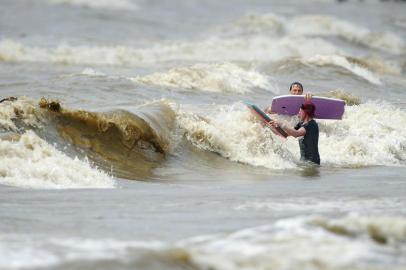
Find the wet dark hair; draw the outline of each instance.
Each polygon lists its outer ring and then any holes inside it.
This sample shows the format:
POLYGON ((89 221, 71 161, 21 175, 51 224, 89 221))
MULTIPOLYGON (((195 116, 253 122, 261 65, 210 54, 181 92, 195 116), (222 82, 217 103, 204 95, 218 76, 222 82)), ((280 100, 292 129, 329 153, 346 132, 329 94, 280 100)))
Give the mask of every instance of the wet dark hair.
POLYGON ((311 102, 305 102, 305 103, 301 105, 301 108, 309 117, 313 118, 315 113, 316 109, 315 105, 311 102))
POLYGON ((293 82, 290 86, 289 90, 290 92, 292 88, 294 85, 298 85, 301 89, 303 93, 304 90, 303 85, 299 82, 293 82))

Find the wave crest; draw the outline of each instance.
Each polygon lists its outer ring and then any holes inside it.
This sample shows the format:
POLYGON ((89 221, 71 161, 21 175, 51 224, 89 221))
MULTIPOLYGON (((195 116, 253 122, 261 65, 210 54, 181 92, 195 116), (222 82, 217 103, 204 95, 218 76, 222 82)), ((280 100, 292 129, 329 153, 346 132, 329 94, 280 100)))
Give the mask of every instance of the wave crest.
POLYGON ((90 158, 108 170, 112 165, 115 170, 114 174, 124 178, 137 179, 141 178, 152 177, 152 170, 164 160, 165 156, 171 149, 171 137, 170 132, 174 119, 174 113, 169 106, 161 103, 150 104, 149 107, 140 108, 135 112, 117 109, 109 112, 94 112, 64 108, 57 108, 56 110, 49 106, 52 102, 44 101, 41 107, 46 108, 54 119, 58 133, 67 141, 85 150, 90 158))
POLYGON ((131 80, 138 82, 149 84, 157 85, 165 87, 207 91, 212 92, 248 93, 254 88, 269 89, 273 88, 266 76, 254 71, 247 71, 237 65, 230 63, 220 63, 218 64, 199 64, 189 67, 171 69, 167 72, 163 73, 156 73, 142 77, 134 78, 131 80))
POLYGON ((303 62, 320 66, 333 65, 341 67, 362 78, 373 84, 381 85, 382 83, 379 77, 378 77, 368 69, 361 66, 356 63, 350 61, 346 57, 338 55, 316 55, 303 61, 303 62))
POLYGON ((330 16, 314 15, 305 16, 295 17, 288 25, 289 31, 291 34, 304 35, 334 35, 351 42, 363 45, 371 48, 383 50, 392 53, 400 54, 405 52, 405 43, 401 38, 392 33, 384 33, 374 32, 368 29, 330 16))

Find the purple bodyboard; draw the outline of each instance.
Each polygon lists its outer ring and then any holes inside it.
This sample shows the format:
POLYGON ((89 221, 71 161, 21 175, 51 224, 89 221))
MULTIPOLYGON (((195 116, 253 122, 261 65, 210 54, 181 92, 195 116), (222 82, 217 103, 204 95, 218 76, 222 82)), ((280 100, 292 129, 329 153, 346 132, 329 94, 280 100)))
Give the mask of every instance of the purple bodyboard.
MULTIPOLYGON (((344 111, 345 103, 343 100, 331 98, 313 96, 310 101, 315 105, 316 109, 315 114, 315 118, 320 119, 333 119, 338 120, 342 118, 344 111)), ((290 116, 297 115, 301 106, 305 101, 305 95, 281 95, 273 98, 271 108, 272 112, 283 115, 288 115, 290 116)))

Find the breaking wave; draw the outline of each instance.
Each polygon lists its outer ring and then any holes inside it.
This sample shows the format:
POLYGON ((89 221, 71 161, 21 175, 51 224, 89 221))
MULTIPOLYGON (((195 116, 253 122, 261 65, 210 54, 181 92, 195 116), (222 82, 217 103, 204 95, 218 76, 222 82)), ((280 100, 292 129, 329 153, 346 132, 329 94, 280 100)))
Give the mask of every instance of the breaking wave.
POLYGON ((141 77, 133 78, 132 81, 148 84, 158 85, 163 87, 176 88, 214 92, 248 93, 254 88, 269 89, 274 89, 270 82, 270 78, 253 70, 247 71, 237 65, 230 63, 221 63, 217 64, 199 64, 189 67, 176 68, 163 73, 156 73, 141 77))
POLYGON ((405 45, 403 40, 399 37, 392 33, 387 33, 375 32, 363 27, 329 16, 313 15, 311 16, 303 16, 294 18, 289 24, 288 26, 290 33, 304 35, 334 35, 346 40, 352 42, 365 46, 386 51, 392 53, 400 54, 405 52, 405 45))
MULTIPOLYGON (((323 166, 342 167, 357 167, 383 165, 392 166, 406 166, 406 112, 387 103, 369 102, 368 103, 347 107, 342 121, 319 120, 320 134, 319 149, 323 166)), ((290 137, 286 140, 275 135, 267 129, 262 127, 249 111, 240 104, 235 104, 231 106, 219 106, 213 114, 203 115, 181 111, 176 118, 180 127, 184 132, 185 138, 198 148, 217 153, 231 160, 257 166, 261 166, 272 169, 284 169, 297 168, 300 155, 296 139, 290 137)), ((295 119, 284 119, 292 126, 295 119)))
POLYGON ((378 77, 369 70, 361 66, 356 63, 350 62, 346 57, 337 55, 316 55, 303 61, 306 63, 321 66, 329 65, 333 65, 341 67, 349 71, 355 75, 364 79, 373 84, 380 85, 382 84, 380 78, 378 77))
POLYGON ((280 36, 284 35, 293 37, 308 36, 336 36, 349 42, 362 45, 368 47, 385 51, 391 53, 400 54, 404 53, 406 49, 405 44, 403 39, 393 33, 385 32, 377 32, 356 24, 330 16, 320 15, 314 15, 296 16, 290 19, 283 18, 271 13, 266 14, 251 14, 243 16, 232 24, 219 28, 228 34, 233 33, 236 35, 249 34, 271 34, 280 36))
MULTIPOLYGON (((79 155, 89 159, 100 167, 116 176, 133 179, 144 179, 152 177, 152 170, 164 160, 166 154, 171 151, 172 143, 171 135, 174 118, 174 113, 170 107, 162 102, 153 102, 140 107, 127 110, 119 109, 108 112, 94 112, 64 108, 59 102, 42 99, 36 104, 30 100, 20 98, 16 101, 2 103, 0 111, 0 121, 3 132, 4 138, 12 134, 9 141, 13 141, 14 135, 18 136, 29 131, 38 133, 41 138, 35 142, 44 141, 41 147, 48 145, 44 140, 64 146, 64 150, 72 155, 79 155)), ((10 142, 6 145, 10 146, 10 142)))
POLYGON ((74 65, 114 65, 131 66, 144 65, 174 61, 216 62, 223 61, 275 61, 283 59, 287 57, 309 57, 315 54, 338 54, 342 52, 331 44, 321 39, 301 37, 297 42, 302 43, 299 47, 292 43, 289 38, 274 39, 276 38, 258 36, 250 39, 234 38, 227 39, 211 38, 198 42, 176 42, 156 45, 150 48, 134 48, 123 46, 99 47, 61 45, 56 48, 51 48, 29 47, 15 41, 9 40, 4 40, 0 41, 0 61, 15 62, 47 62, 74 65))
POLYGON ((135 109, 128 110, 118 109, 107 112, 94 112, 64 108, 53 109, 50 105, 51 103, 44 101, 40 106, 48 109, 55 122, 55 126, 60 136, 70 143, 86 151, 87 156, 97 163, 106 170, 113 168, 113 174, 122 178, 137 179, 144 179, 153 177, 152 170, 164 160, 166 154, 171 150, 171 131, 174 119, 174 114, 170 107, 164 103, 159 102, 151 103, 135 109))
POLYGON ((329 269, 333 270, 348 269, 366 270, 371 269, 383 270, 387 269, 404 270, 405 261, 406 218, 395 216, 363 216, 349 215, 341 218, 330 218, 318 216, 299 217, 279 220, 271 224, 219 234, 196 236, 172 243, 160 241, 127 241, 111 239, 33 237, 24 235, 3 237, 0 242, 0 267, 23 268, 27 266, 54 268, 72 267, 80 269, 97 267, 104 263, 115 268, 132 269, 155 269, 159 268, 182 269, 217 269, 224 270, 239 269, 243 270, 254 269, 329 269), (16 249, 10 252, 10 243, 16 249), (15 260, 16 254, 20 260, 15 260))
POLYGON ((191 261, 201 269, 213 268, 218 269, 300 269, 304 268, 317 269, 321 266, 326 269, 387 269, 389 264, 391 269, 403 269, 405 259, 399 259, 399 246, 404 247, 406 219, 399 217, 369 217, 350 216, 338 219, 330 219, 322 217, 302 217, 280 220, 271 225, 237 231, 232 234, 192 238, 181 243, 186 247, 191 257, 191 261), (380 257, 379 263, 375 258, 380 257))
POLYGON ((262 127, 254 118, 246 108, 241 108, 242 104, 235 104, 234 106, 217 108, 214 113, 203 117, 193 113, 179 112, 177 121, 181 128, 185 133, 185 137, 194 145, 199 148, 217 153, 231 160, 245 163, 256 166, 263 166, 268 168, 279 169, 291 168, 295 167, 295 160, 294 156, 287 148, 287 144, 278 139, 270 132, 262 127))
POLYGON ((16 100, 3 102, 0 107, 0 156, 2 160, 0 167, 0 184, 22 187, 39 188, 109 188, 114 187, 115 183, 109 175, 92 166, 87 159, 71 158, 37 135, 34 131, 40 129, 46 125, 46 114, 31 100, 20 98, 16 100))
POLYGON ((398 63, 375 57, 365 58, 353 57, 335 54, 329 55, 323 55, 318 54, 305 58, 287 58, 272 65, 271 71, 277 73, 283 72, 283 73, 301 70, 306 66, 333 66, 338 68, 347 70, 352 75, 358 77, 376 85, 382 85, 382 77, 386 75, 393 75, 398 76, 402 74, 402 66, 398 63))
MULTIPOLYGON (((182 138, 198 149, 216 153, 223 157, 232 161, 267 168, 272 170, 301 169, 299 147, 295 138, 284 139, 274 134, 267 128, 262 126, 252 113, 240 103, 229 105, 211 105, 209 109, 194 113, 192 107, 162 102, 153 102, 134 109, 117 109, 107 112, 94 112, 64 108, 59 103, 42 100, 39 108, 28 102, 25 106, 20 99, 15 105, 2 104, 0 112, 2 128, 11 132, 3 132, 3 143, 9 148, 16 143, 27 130, 33 130, 44 140, 67 147, 66 151, 71 156, 77 155, 89 158, 93 163, 116 176, 131 179, 154 179, 154 170, 163 164, 167 155, 179 151, 178 147, 186 147, 179 143, 182 138)), ((342 121, 318 120, 320 130, 319 149, 323 167, 353 168, 382 165, 389 166, 406 166, 406 114, 404 110, 387 103, 375 101, 357 105, 354 99, 354 106, 346 106, 342 121)), ((274 117, 293 126, 297 118, 284 117, 275 115, 274 117)), ((25 135, 32 141, 34 135, 25 135)), ((342 95, 341 92, 331 92, 335 95, 342 95)), ((40 146, 45 148, 45 142, 40 146)))

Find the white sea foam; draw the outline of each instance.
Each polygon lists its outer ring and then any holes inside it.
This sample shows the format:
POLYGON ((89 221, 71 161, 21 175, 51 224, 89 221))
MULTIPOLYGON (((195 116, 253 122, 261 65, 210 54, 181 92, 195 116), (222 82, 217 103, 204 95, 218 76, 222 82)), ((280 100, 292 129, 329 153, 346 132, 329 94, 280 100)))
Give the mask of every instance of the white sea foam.
POLYGON ((81 7, 92 8, 103 9, 124 10, 134 10, 138 9, 138 7, 133 1, 127 0, 47 0, 49 3, 54 4, 62 4, 81 7))
POLYGON ((274 86, 270 83, 270 78, 260 73, 253 70, 246 70, 232 63, 218 63, 216 64, 199 64, 189 67, 176 68, 172 69, 167 72, 156 73, 141 77, 133 78, 133 81, 148 84, 152 84, 172 88, 177 88, 195 90, 193 89, 213 92, 249 93, 254 88, 259 88, 272 91, 272 92, 277 93, 277 91, 274 86))
POLYGON ((171 61, 192 61, 201 62, 240 61, 275 61, 290 57, 309 57, 316 54, 339 54, 343 52, 323 39, 300 37, 295 39, 294 44, 289 36, 277 40, 271 37, 258 36, 248 40, 244 38, 233 38, 227 39, 211 38, 198 42, 182 42, 162 43, 149 48, 133 48, 124 46, 100 47, 78 46, 61 45, 55 48, 30 47, 12 40, 4 40, 0 41, 0 61, 18 62, 22 61, 33 62, 46 62, 75 65, 142 65, 160 63, 171 61), (302 46, 295 46, 298 41, 302 46))
POLYGON ((24 123, 25 125, 33 127, 39 127, 41 124, 41 112, 33 101, 28 99, 24 97, 19 97, 18 99, 12 102, 8 101, 3 102, 0 107, 0 130, 14 131, 18 131, 18 128, 15 124, 14 120, 18 119, 20 121, 24 123))
POLYGON ((364 79, 374 84, 380 85, 382 84, 380 78, 378 77, 366 68, 354 63, 351 63, 346 57, 338 55, 316 55, 304 60, 303 62, 320 66, 331 65, 339 66, 364 79))
POLYGON ((194 264, 203 269, 209 268, 226 270, 231 269, 343 269, 403 269, 406 262, 405 257, 404 241, 406 237, 406 219, 399 217, 367 217, 350 216, 339 219, 331 219, 320 217, 297 218, 280 220, 271 225, 242 230, 226 235, 199 237, 186 240, 180 244, 186 247, 194 264))
POLYGON ((42 236, 16 235, 0 235, 0 267, 6 269, 19 269, 29 267, 55 267, 67 264, 81 266, 84 261, 87 266, 98 265, 107 259, 113 266, 119 266, 123 263, 130 267, 149 264, 164 259, 163 263, 178 264, 195 269, 217 269, 224 270, 239 269, 243 270, 256 269, 272 269, 279 270, 302 269, 329 269, 333 270, 350 269, 367 270, 404 269, 406 254, 405 244, 406 236, 406 218, 397 216, 365 216, 350 215, 340 218, 329 218, 321 216, 298 217, 278 220, 268 225, 240 230, 234 232, 211 235, 200 235, 172 243, 157 241, 126 241, 110 239, 70 238, 51 238, 42 236))
POLYGON ((175 61, 216 62, 223 61, 276 61, 291 57, 301 57, 308 58, 317 55, 346 55, 344 48, 339 48, 323 38, 327 35, 334 35, 358 44, 398 54, 404 53, 406 47, 402 38, 390 33, 377 33, 373 31, 333 17, 317 15, 311 16, 298 16, 290 20, 280 18, 272 14, 256 15, 252 14, 244 16, 235 23, 235 27, 242 30, 235 35, 227 36, 214 34, 210 37, 202 40, 193 42, 189 41, 163 42, 147 48, 137 48, 117 45, 113 46, 73 46, 62 44, 54 48, 36 47, 31 47, 12 40, 0 40, 0 60, 9 61, 49 62, 76 65, 141 65, 175 61), (254 32, 248 39, 243 32, 254 32), (269 35, 268 31, 276 31, 279 35, 269 35))
POLYGON ((38 188, 112 188, 115 184, 113 179, 105 173, 95 168, 92 168, 88 162, 80 160, 77 158, 72 159, 61 152, 40 138, 32 131, 28 131, 16 139, 10 140, 0 139, 0 157, 1 161, 0 168, 0 183, 6 185, 21 187, 38 188))
POLYGON ((213 114, 202 117, 198 115, 181 111, 178 115, 177 121, 181 129, 184 130, 186 138, 197 147, 206 150, 216 152, 229 159, 257 166, 279 169, 291 168, 295 167, 295 162, 298 150, 297 147, 289 147, 290 144, 298 144, 294 141, 290 140, 283 142, 253 119, 253 115, 245 108, 240 103, 233 106, 227 107, 219 107, 212 110, 213 114), (293 153, 288 149, 293 149, 293 153))
MULTIPOLYGON (((320 130, 319 149, 323 166, 344 167, 352 167, 382 165, 393 166, 406 166, 406 112, 387 103, 371 102, 357 106, 347 106, 343 120, 339 121, 318 120, 320 130)), ((296 167, 300 157, 297 140, 291 137, 285 140, 262 127, 247 109, 242 104, 235 104, 231 106, 220 106, 212 109, 212 113, 208 115, 190 113, 181 110, 178 114, 177 120, 180 127, 185 133, 185 137, 198 148, 218 153, 226 158, 256 166, 262 166, 272 169, 286 169, 296 167)), ((289 120, 289 125, 293 125, 294 119, 289 120)))
POLYGON ((326 122, 320 125, 319 150, 324 163, 334 166, 347 166, 352 167, 372 165, 405 165, 406 159, 406 111, 384 102, 370 102, 360 105, 347 107, 342 121, 338 122, 326 122))

